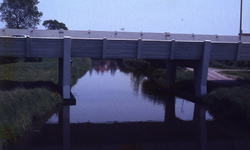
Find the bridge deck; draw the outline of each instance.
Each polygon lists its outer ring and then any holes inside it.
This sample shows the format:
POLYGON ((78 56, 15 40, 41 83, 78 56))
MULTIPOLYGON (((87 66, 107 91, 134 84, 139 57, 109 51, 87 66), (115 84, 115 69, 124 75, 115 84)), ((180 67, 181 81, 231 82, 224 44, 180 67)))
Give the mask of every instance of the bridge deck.
MULTIPOLYGON (((71 57, 78 57, 101 58, 126 58, 149 59, 192 60, 197 60, 202 59, 202 56, 204 48, 204 41, 163 40, 134 39, 128 39, 84 38, 71 38, 71 57)), ((4 37, 0 37, 0 57, 48 57, 63 58, 63 38, 22 38, 4 37)), ((211 44, 210 60, 250 60, 250 43, 232 42, 220 42, 212 41, 211 44)))

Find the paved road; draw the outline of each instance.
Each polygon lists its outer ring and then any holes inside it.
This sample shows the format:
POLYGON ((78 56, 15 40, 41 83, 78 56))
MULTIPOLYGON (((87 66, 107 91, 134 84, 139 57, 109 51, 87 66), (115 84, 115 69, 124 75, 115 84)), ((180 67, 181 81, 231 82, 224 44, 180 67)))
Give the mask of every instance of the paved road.
POLYGON ((234 69, 222 69, 210 68, 209 67, 207 80, 213 81, 214 80, 235 80, 235 78, 230 78, 223 75, 217 72, 224 71, 250 71, 250 70, 246 70, 234 69))
MULTIPOLYGON (((224 71, 249 71, 250 73, 250 70, 234 69, 222 69, 210 68, 209 67, 208 72, 207 80, 211 81, 226 80, 235 80, 235 78, 230 78, 223 75, 217 72, 224 71)), ((193 71, 193 68, 186 68, 189 70, 193 71)))

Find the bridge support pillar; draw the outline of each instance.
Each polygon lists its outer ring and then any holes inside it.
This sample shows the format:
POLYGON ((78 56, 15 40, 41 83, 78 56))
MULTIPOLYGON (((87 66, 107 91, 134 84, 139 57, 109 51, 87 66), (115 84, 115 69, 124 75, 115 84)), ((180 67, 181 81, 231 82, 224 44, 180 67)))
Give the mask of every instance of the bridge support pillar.
POLYGON ((203 54, 202 59, 197 62, 194 67, 194 73, 195 91, 195 96, 201 97, 203 95, 207 93, 207 78, 209 63, 211 47, 211 41, 207 41, 207 39, 204 43, 204 50, 203 54))
POLYGON ((167 60, 166 63, 166 83, 168 88, 174 87, 173 86, 175 82, 176 70, 176 65, 174 61, 172 60, 167 60))
POLYGON ((62 58, 59 58, 59 84, 62 88, 62 95, 63 99, 70 99, 70 67, 71 67, 70 63, 71 53, 71 38, 65 36, 63 40, 63 54, 62 58))

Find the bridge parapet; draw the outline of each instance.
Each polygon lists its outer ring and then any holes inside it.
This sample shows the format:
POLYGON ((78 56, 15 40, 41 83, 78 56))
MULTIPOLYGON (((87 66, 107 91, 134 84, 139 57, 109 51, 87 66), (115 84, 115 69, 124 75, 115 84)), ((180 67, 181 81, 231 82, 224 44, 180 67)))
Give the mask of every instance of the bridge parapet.
MULTIPOLYGON (((208 40, 215 41, 237 42, 239 41, 239 36, 237 35, 230 36, 222 35, 218 35, 192 34, 177 34, 168 32, 162 33, 139 32, 134 32, 112 31, 94 31, 88 30, 88 31, 66 30, 44 30, 22 29, 2 29, 0 33, 0 36, 11 36, 15 34, 21 34, 28 35, 31 37, 57 37, 70 36, 73 38, 103 38, 105 37, 109 39, 137 39, 142 38, 140 39, 161 40, 173 40, 171 39, 179 40, 200 41, 208 40)), ((250 42, 250 36, 248 35, 243 35, 242 38, 242 42, 250 42)))
MULTIPOLYGON (((163 40, 135 39, 118 39, 96 38, 71 38, 71 57, 99 58, 109 58, 113 59, 120 58, 153 59, 188 60, 198 60, 202 59, 202 55, 204 46, 204 41, 191 41, 169 40, 163 40)), ((29 38, 7 37, 0 37, 0 57, 48 57, 63 58, 63 53, 62 51, 63 47, 63 38, 56 37, 46 38, 31 37, 29 38)), ((250 43, 234 42, 224 42, 212 41, 211 46, 210 60, 250 60, 250 43)))

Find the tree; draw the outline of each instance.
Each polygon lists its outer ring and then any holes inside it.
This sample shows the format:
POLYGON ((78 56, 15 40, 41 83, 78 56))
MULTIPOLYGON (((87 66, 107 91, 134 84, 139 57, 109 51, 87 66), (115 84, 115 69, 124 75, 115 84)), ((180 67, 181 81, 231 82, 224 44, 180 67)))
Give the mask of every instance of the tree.
POLYGON ((7 22, 6 27, 9 28, 22 29, 26 29, 30 28, 32 29, 36 29, 36 26, 39 25, 40 19, 43 14, 43 13, 38 11, 38 7, 36 5, 40 2, 37 0, 3 0, 3 2, 0 7, 0 14, 1 12, 0 18, 2 22, 7 22))
POLYGON ((57 30, 61 29, 68 30, 68 29, 64 23, 60 22, 60 23, 56 20, 46 20, 43 22, 43 26, 46 26, 44 27, 50 30, 57 30))

